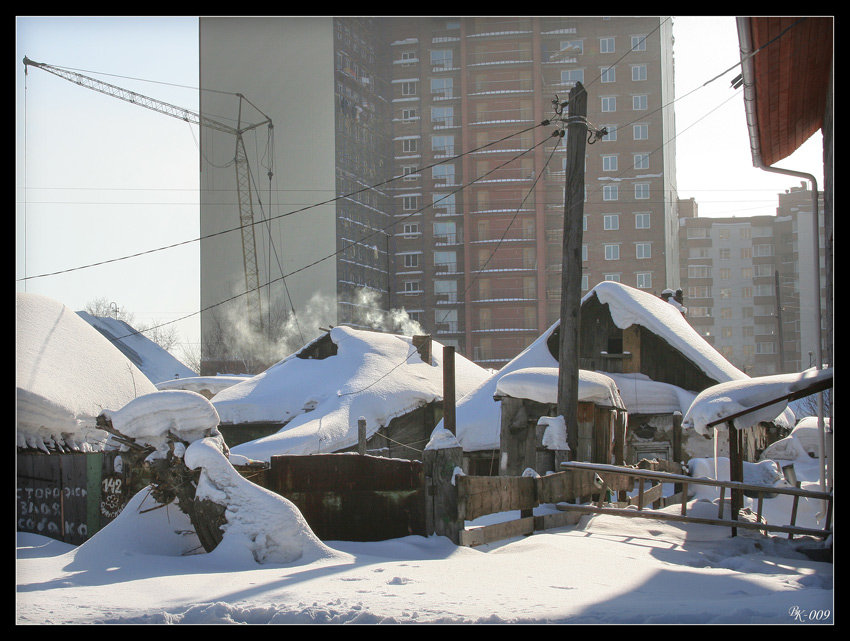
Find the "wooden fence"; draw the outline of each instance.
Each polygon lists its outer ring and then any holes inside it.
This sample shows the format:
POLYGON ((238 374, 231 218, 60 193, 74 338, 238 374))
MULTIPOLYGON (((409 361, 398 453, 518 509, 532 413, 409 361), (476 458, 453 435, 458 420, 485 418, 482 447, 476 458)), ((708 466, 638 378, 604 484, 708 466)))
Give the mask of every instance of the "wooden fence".
POLYGON ((16 498, 17 508, 17 531, 35 533, 76 545, 81 544, 117 516, 129 498, 128 478, 114 471, 114 460, 117 453, 56 453, 48 455, 39 453, 18 453, 16 498))
POLYGON ((707 524, 730 527, 734 535, 738 527, 800 535, 828 537, 831 533, 832 495, 827 493, 791 488, 768 487, 728 481, 719 481, 642 469, 574 462, 564 462, 564 471, 540 477, 506 477, 458 476, 455 480, 457 491, 458 544, 472 546, 552 528, 575 524, 582 514, 593 513, 707 524), (716 520, 687 515, 688 487, 696 484, 714 486, 720 489, 719 514, 716 520), (744 492, 758 496, 758 509, 755 522, 738 519, 735 513, 731 519, 723 519, 724 494, 727 490, 744 492), (777 525, 765 523, 762 518, 763 499, 766 494, 786 494, 794 497, 790 525, 777 525), (798 500, 803 497, 827 501, 826 527, 822 530, 795 526, 798 500), (485 515, 518 510, 521 517, 509 521, 466 529, 463 523, 485 515), (633 490, 638 483, 638 495, 625 500, 609 502, 609 508, 604 505, 609 492, 620 495, 633 490), (556 504, 560 512, 535 516, 532 509, 543 504, 556 504), (661 507, 680 502, 682 506, 680 514, 647 510, 647 506, 661 507), (682 488, 672 497, 662 496, 663 483, 682 488))

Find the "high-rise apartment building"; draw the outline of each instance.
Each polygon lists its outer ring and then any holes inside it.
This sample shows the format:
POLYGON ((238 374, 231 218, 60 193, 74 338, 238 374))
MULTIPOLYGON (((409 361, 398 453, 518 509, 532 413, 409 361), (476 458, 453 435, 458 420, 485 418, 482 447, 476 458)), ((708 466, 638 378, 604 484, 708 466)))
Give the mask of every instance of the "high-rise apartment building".
MULTIPOLYGON (((222 90, 244 94, 274 122, 273 152, 258 140, 258 183, 271 165, 267 204, 256 230, 259 279, 267 330, 252 337, 271 342, 272 312, 310 339, 317 323, 369 325, 368 311, 402 308, 428 332, 484 366, 501 367, 558 318, 567 140, 553 138, 553 98, 565 99, 577 81, 588 90, 587 122, 608 134, 586 147, 582 288, 608 278, 653 292, 679 285, 673 104, 672 28, 670 18, 540 17, 440 18, 200 18, 201 110, 208 113, 226 112, 222 90)), ((237 233, 222 233, 201 242, 202 332, 209 372, 239 369, 240 360, 223 328, 236 326, 246 315, 241 241, 237 233)), ((202 233, 206 236, 235 226, 235 196, 223 201, 233 175, 219 169, 232 142, 223 134, 208 130, 202 139, 202 233)))
MULTIPOLYGON (((815 364, 814 357, 817 353, 817 305, 822 307, 821 317, 825 317, 826 285, 824 263, 821 259, 820 296, 815 293, 813 255, 812 193, 803 185, 779 195, 779 205, 775 216, 699 218, 695 207, 691 209, 691 216, 683 217, 680 234, 681 274, 688 320, 697 331, 734 365, 752 376, 801 371, 815 364)), ((821 255, 823 255, 823 213, 822 200, 819 206, 821 255)))
POLYGON ((395 230, 395 290, 407 309, 428 330, 480 364, 497 368, 513 357, 559 317, 567 146, 550 137, 554 127, 536 126, 553 115, 552 99, 565 100, 577 81, 587 89, 587 121, 609 133, 586 148, 582 286, 585 291, 601 280, 616 280, 651 292, 678 285, 678 272, 671 28, 668 18, 544 17, 517 17, 396 19, 391 21, 393 153, 396 174, 407 177, 394 187, 395 215, 403 221, 395 230))

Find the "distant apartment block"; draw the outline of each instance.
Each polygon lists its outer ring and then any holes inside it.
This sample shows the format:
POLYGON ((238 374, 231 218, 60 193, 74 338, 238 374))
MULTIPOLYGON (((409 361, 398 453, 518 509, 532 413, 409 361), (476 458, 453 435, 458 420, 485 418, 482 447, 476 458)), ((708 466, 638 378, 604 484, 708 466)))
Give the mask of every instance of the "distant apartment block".
MULTIPOLYGON (((680 233, 681 279, 689 322, 705 339, 738 368, 752 376, 801 371, 815 364, 817 337, 816 304, 825 311, 826 280, 821 259, 821 295, 814 293, 812 195, 804 185, 780 193, 776 216, 700 218, 694 201, 682 201, 679 209, 682 214, 680 233)), ((823 246, 822 202, 819 207, 821 250, 823 246)))

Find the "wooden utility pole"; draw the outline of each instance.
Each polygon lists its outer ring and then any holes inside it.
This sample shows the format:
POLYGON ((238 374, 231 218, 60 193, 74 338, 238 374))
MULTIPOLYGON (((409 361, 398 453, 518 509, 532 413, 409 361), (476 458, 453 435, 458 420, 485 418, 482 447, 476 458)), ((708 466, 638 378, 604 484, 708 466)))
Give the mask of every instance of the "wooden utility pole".
POLYGON ((578 451, 577 405, 578 401, 578 343, 581 295, 581 254, 583 223, 585 149, 587 134, 587 94, 582 84, 577 82, 570 92, 568 102, 567 157, 562 254, 562 283, 559 338, 558 412, 564 419, 567 431, 567 440, 573 458, 578 451))

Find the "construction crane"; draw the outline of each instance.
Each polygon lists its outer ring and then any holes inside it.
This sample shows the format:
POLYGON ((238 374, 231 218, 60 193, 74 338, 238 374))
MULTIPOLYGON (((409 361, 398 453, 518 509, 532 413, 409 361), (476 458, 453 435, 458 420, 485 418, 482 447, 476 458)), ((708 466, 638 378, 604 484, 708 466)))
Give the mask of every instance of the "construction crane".
POLYGON ((29 66, 36 67, 81 86, 187 122, 234 135, 235 143, 234 165, 236 172, 240 227, 242 239, 246 292, 249 299, 249 310, 253 310, 252 317, 261 333, 263 327, 256 244, 254 230, 253 194, 247 155, 242 135, 267 124, 270 131, 274 127, 271 119, 238 92, 239 106, 236 127, 180 107, 74 72, 43 63, 36 62, 24 56, 25 74, 29 66), (244 100, 265 118, 260 122, 242 125, 242 106, 244 100))

